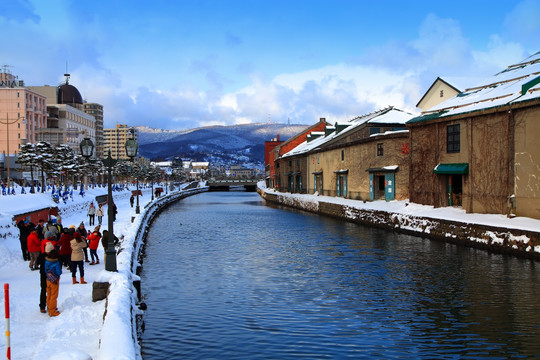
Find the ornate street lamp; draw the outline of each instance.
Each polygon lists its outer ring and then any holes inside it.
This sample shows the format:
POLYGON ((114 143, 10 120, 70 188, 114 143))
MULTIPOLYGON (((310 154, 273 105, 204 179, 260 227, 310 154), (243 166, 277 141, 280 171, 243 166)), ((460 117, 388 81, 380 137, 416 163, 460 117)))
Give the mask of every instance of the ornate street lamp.
MULTIPOLYGON (((133 162, 135 157, 136 157, 138 150, 138 145, 137 141, 133 138, 133 131, 132 134, 132 138, 127 140, 125 146, 126 153, 129 158, 130 156, 131 162, 133 162)), ((140 214, 139 197, 139 187, 138 176, 139 174, 137 172, 136 177, 136 206, 135 210, 136 214, 140 214)))
MULTIPOLYGON (((80 146, 81 155, 85 158, 87 162, 92 155, 94 149, 94 145, 90 138, 86 137, 81 141, 80 146)), ((84 178, 84 189, 87 190, 87 177, 85 173, 84 178)))
POLYGON ((92 156, 94 148, 94 145, 90 138, 86 137, 81 141, 80 146, 81 154, 85 159, 89 159, 92 156))
MULTIPOLYGON (((114 204, 112 196, 112 177, 111 173, 113 168, 117 161, 111 157, 111 153, 109 148, 108 157, 101 161, 108 170, 108 194, 107 198, 108 208, 108 226, 107 245, 105 265, 105 270, 117 272, 116 253, 114 246, 114 233, 113 229, 114 217, 114 204)), ((92 156, 94 145, 89 138, 86 138, 81 141, 80 145, 81 155, 87 159, 92 156)))

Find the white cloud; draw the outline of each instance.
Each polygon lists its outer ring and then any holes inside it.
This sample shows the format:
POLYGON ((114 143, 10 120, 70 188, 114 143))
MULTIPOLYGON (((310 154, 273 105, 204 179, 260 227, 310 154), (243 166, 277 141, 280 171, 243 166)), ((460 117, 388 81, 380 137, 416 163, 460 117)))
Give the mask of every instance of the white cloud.
MULTIPOLYGON (((61 47, 74 42, 69 37, 56 44, 57 34, 40 33, 36 27, 28 26, 25 31, 39 40, 38 52, 53 55, 44 57, 47 67, 62 57, 61 64, 55 64, 59 81, 64 70, 65 60, 70 60, 71 83, 79 89, 86 100, 103 103, 105 110, 105 126, 110 127, 117 123, 122 123, 168 129, 186 129, 200 126, 234 124, 271 121, 313 124, 321 117, 326 117, 330 122, 346 120, 391 105, 414 113, 417 102, 437 76, 482 76, 491 75, 528 56, 521 42, 508 40, 501 34, 493 34, 486 42, 486 49, 474 49, 463 34, 460 23, 456 20, 441 18, 431 14, 419 25, 417 37, 407 42, 391 41, 366 50, 360 50, 363 55, 354 62, 342 62, 268 78, 262 73, 252 72, 250 85, 233 92, 225 92, 223 84, 231 84, 231 74, 224 75, 217 71, 219 58, 210 56, 198 61, 193 60, 187 68, 200 75, 212 86, 212 91, 202 91, 193 83, 183 85, 179 80, 173 89, 147 80, 148 74, 126 64, 121 68, 114 68, 100 53, 104 34, 92 35, 93 22, 82 27, 82 41, 65 51, 61 47), (75 60, 62 58, 63 54, 73 56, 75 60)), ((527 18, 527 11, 535 8, 539 1, 526 0, 517 5, 507 18, 507 22, 527 18)), ((36 61, 30 54, 35 48, 24 54, 25 61, 36 61)), ((238 45, 242 40, 231 35, 228 41, 238 45)), ((523 26, 521 30, 530 32, 536 29, 523 26)))

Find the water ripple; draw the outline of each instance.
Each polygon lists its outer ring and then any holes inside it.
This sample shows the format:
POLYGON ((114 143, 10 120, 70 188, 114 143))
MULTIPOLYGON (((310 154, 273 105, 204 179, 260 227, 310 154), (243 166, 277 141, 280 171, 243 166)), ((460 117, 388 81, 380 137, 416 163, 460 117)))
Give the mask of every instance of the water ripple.
POLYGON ((143 335, 142 346, 145 359, 181 358, 186 359, 300 359, 384 358, 409 359, 522 358, 540 356, 540 305, 535 299, 540 290, 540 274, 533 262, 495 255, 456 246, 364 227, 299 212, 261 206, 254 193, 207 193, 188 198, 166 209, 153 224, 149 234, 142 278, 142 286, 148 309, 145 314, 146 330, 143 335))

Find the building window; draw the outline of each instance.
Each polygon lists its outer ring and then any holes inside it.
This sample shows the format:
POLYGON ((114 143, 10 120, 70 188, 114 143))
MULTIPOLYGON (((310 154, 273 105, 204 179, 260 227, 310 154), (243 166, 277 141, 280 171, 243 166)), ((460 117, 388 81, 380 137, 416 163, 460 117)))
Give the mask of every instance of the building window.
POLYGON ((460 151, 460 126, 459 124, 456 124, 452 125, 448 125, 447 128, 447 153, 459 153, 460 151))
POLYGON ((344 161, 345 155, 344 154, 344 150, 341 150, 341 161, 344 161))
POLYGON ((290 159, 288 162, 288 166, 291 167, 292 166, 292 162, 290 159))
POLYGON ((443 97, 444 95, 444 90, 440 90, 440 97, 443 97))
POLYGON ((381 131, 380 127, 371 127, 369 130, 369 134, 371 135, 380 133, 381 131))
POLYGON ((377 156, 383 156, 383 143, 378 143, 377 146, 377 156))
POLYGON ((300 159, 297 159, 296 164, 299 168, 300 165, 300 159))

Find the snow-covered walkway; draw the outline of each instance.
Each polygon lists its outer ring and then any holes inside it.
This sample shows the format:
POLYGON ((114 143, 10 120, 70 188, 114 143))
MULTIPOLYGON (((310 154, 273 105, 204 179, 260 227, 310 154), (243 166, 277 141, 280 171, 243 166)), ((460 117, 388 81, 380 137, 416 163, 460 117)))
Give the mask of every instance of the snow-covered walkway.
MULTIPOLYGON (((123 358, 132 359, 137 358, 138 346, 133 343, 130 329, 125 327, 131 325, 131 283, 127 283, 126 279, 130 279, 130 270, 131 254, 121 254, 117 257, 118 273, 111 273, 104 270, 104 254, 101 245, 98 250, 100 264, 91 266, 86 262, 84 267, 86 284, 72 284, 71 274, 63 267, 58 300, 58 308, 61 314, 53 319, 39 311, 40 278, 39 271, 31 271, 28 266, 28 262, 22 260, 18 236, 18 229, 12 225, 11 216, 30 210, 58 205, 63 226, 78 225, 83 221, 88 231, 95 227, 90 225, 86 213, 89 203, 98 195, 106 194, 106 188, 88 189, 84 197, 75 195, 65 203, 55 204, 49 193, 0 196, 0 232, 2 236, 10 228, 10 233, 4 238, 0 238, 0 285, 9 284, 10 309, 11 351, 12 359, 113 359, 123 358), (104 315, 106 300, 92 302, 92 285, 94 281, 110 281, 112 287, 126 285, 125 296, 116 296, 108 299, 108 326, 104 327, 104 315), (104 348, 99 339, 108 338, 125 340, 116 342, 114 351, 104 348), (124 313, 115 322, 115 308, 124 313)), ((112 193, 118 208, 117 220, 114 225, 114 232, 119 238, 123 237, 126 243, 132 243, 142 214, 132 223, 130 218, 137 215, 129 203, 130 192, 126 190, 112 193)), ((151 198, 151 188, 142 189, 143 196, 139 198, 142 212, 151 198)), ((3 358, 6 353, 6 342, 5 338, 0 341, 0 353, 3 358)), ((4 293, 1 297, 1 308, 4 313, 4 293)), ((107 230, 106 215, 101 230, 107 230)), ((3 321, 2 330, 3 335, 6 328, 3 321)))

